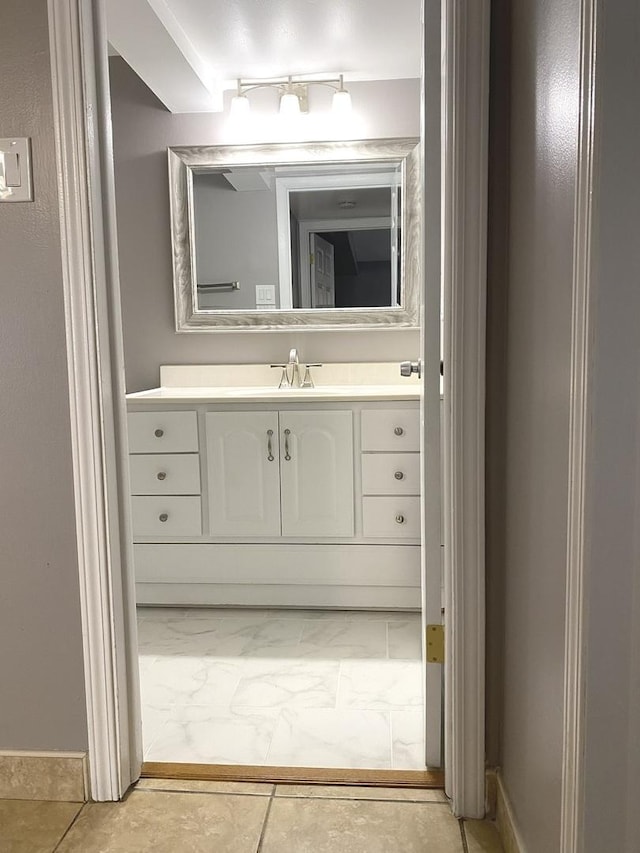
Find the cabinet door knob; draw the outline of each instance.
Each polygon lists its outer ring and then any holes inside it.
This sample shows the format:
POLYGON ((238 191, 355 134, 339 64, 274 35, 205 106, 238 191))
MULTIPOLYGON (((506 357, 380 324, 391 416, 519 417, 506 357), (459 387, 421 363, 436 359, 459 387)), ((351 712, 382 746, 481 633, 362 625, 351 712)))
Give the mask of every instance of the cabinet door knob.
POLYGON ((396 514, 395 519, 396 523, 401 524, 405 523, 405 516, 401 514, 396 514))
POLYGON ((166 522, 168 519, 168 514, 166 513, 161 513, 159 516, 159 521, 162 522, 166 522))
POLYGON ((154 431, 154 433, 155 437, 159 438, 163 437, 164 433, 164 430, 160 428, 159 428, 154 431))
POLYGON ((403 480, 405 475, 404 474, 402 471, 396 471, 394 474, 395 479, 401 481, 399 480, 403 480))
POLYGON ((404 434, 404 430, 403 428, 398 426, 394 430, 395 435, 397 436, 401 436, 404 434))
POLYGON ((162 471, 161 471, 157 473, 157 479, 161 481, 165 480, 167 476, 166 472, 162 471))

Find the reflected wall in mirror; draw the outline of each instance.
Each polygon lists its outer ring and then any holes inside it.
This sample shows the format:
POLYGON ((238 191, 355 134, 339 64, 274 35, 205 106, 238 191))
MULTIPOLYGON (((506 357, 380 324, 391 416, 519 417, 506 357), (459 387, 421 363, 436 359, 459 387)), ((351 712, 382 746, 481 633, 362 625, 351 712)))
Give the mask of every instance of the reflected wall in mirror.
POLYGON ((169 152, 176 326, 177 331, 240 328, 285 328, 316 325, 326 327, 416 326, 420 265, 420 202, 417 140, 384 140, 370 142, 256 146, 171 148, 169 152))

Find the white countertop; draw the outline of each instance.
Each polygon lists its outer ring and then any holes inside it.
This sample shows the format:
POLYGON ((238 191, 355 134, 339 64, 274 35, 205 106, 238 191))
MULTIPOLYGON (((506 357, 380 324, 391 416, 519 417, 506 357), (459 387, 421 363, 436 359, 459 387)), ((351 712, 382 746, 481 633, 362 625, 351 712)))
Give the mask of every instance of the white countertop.
POLYGON ((249 387, 160 387, 126 395, 128 399, 134 401, 201 402, 244 402, 251 401, 286 402, 290 400, 324 400, 328 401, 351 400, 417 400, 420 396, 420 387, 412 383, 404 387, 399 385, 320 386, 312 388, 279 388, 261 386, 249 387))
POLYGON ((160 387, 128 394, 126 399, 138 402, 164 401, 169 402, 286 402, 290 400, 329 401, 352 400, 419 400, 421 384, 415 376, 404 378, 400 376, 398 362, 390 363, 362 363, 326 364, 312 370, 315 388, 277 388, 281 371, 270 369, 268 365, 165 365, 160 367, 160 387))

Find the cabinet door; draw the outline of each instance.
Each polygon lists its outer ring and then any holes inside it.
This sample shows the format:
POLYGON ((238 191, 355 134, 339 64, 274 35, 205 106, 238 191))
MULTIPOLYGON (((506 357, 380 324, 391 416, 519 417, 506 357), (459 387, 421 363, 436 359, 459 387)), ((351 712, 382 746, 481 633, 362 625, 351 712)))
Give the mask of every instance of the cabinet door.
POLYGON ((354 535, 354 492, 352 413, 348 411, 295 411, 280 413, 281 490, 282 512, 282 532, 284 536, 316 536, 345 537, 354 535))
POLYGON ((206 413, 208 488, 210 531, 212 536, 280 536, 280 498, 279 475, 278 422, 277 412, 243 412, 206 413))

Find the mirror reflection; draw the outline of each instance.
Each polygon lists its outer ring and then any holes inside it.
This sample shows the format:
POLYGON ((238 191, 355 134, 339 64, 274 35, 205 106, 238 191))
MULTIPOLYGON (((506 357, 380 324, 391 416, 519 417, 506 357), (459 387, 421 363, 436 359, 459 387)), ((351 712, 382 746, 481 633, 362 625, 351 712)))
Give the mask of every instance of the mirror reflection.
POLYGON ((222 310, 263 311, 340 308, 395 308, 401 305, 402 256, 402 161, 288 165, 205 166, 192 170, 192 192, 196 311, 222 310))

